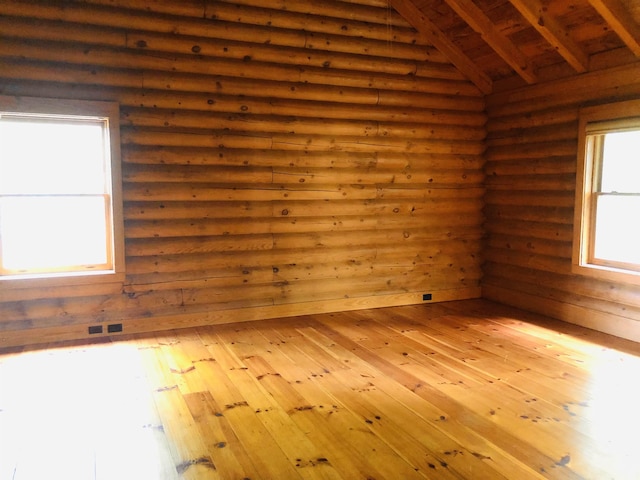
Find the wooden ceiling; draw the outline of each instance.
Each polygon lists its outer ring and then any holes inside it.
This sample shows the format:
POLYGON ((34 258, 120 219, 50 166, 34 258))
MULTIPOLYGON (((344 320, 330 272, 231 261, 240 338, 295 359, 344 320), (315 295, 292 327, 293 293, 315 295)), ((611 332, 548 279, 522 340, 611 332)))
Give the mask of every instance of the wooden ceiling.
POLYGON ((452 63, 485 93, 546 81, 607 67, 640 61, 640 0, 388 0, 388 4, 419 32, 422 39, 433 45, 448 57, 452 63))

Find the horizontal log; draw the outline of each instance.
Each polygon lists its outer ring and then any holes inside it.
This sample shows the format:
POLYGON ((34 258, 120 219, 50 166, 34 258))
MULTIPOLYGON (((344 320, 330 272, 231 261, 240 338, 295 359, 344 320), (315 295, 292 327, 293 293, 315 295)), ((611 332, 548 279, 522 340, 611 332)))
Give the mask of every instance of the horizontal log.
MULTIPOLYGON (((146 89, 142 91, 132 89, 117 92, 115 97, 122 105, 134 107, 156 108, 213 112, 288 116, 330 119, 357 120, 365 118, 371 121, 415 123, 434 123, 463 126, 483 126, 487 119, 482 113, 468 112, 434 108, 420 108, 412 106, 391 106, 346 104, 334 102, 294 100, 283 98, 264 98, 215 94, 209 92, 195 93, 155 90, 146 89)), ((96 88, 86 90, 86 96, 94 94, 96 88)))
POLYGON ((486 192, 485 201, 487 205, 523 205, 534 206, 571 207, 575 205, 575 196, 573 191, 543 192, 519 191, 515 190, 511 191, 501 190, 492 190, 486 192))
POLYGON ((402 230, 386 230, 382 229, 368 230, 360 230, 353 232, 331 232, 294 233, 273 234, 273 249, 288 249, 299 248, 303 249, 363 246, 383 246, 394 245, 400 248, 412 248, 423 245, 441 243, 446 241, 479 240, 482 235, 481 225, 475 226, 458 226, 454 228, 448 228, 444 226, 438 226, 418 228, 409 228, 402 230))
POLYGON ((359 200, 335 202, 321 201, 276 201, 272 203, 274 216, 303 217, 325 215, 338 213, 342 215, 379 216, 389 215, 394 216, 405 216, 422 217, 434 212, 440 215, 447 214, 462 214, 477 211, 479 207, 478 199, 472 198, 463 198, 458 202, 454 203, 447 199, 434 199, 422 200, 416 200, 409 202, 394 201, 394 202, 377 200, 373 201, 365 200, 359 200))
POLYGON ((412 170, 405 173, 378 171, 363 172, 359 171, 352 172, 347 170, 342 171, 313 169, 288 169, 284 171, 274 170, 272 180, 276 183, 288 183, 325 184, 334 182, 365 185, 369 184, 382 185, 393 184, 400 185, 405 184, 420 185, 457 184, 463 186, 483 183, 484 173, 478 170, 442 170, 420 171, 412 170))
MULTIPOLYGON (((296 1, 286 3, 249 1, 245 0, 231 3, 235 5, 244 5, 248 7, 257 7, 266 13, 268 9, 299 13, 313 16, 318 15, 341 18, 359 18, 366 22, 408 28, 406 21, 396 13, 383 8, 366 8, 360 5, 354 7, 357 16, 352 9, 340 2, 335 0, 327 1, 319 8, 310 9, 306 2, 296 1)), ((158 13, 200 18, 212 15, 212 11, 216 12, 216 4, 210 6, 196 0, 185 0, 178 5, 174 3, 157 1, 151 6, 142 6, 135 1, 123 0, 85 0, 85 3, 100 5, 112 5, 119 8, 147 10, 158 13)))
POLYGON ((417 156, 405 153, 383 152, 350 152, 328 151, 299 152, 288 150, 242 149, 228 149, 217 147, 212 148, 163 147, 151 145, 147 146, 126 145, 122 150, 122 161, 126 163, 145 164, 196 165, 209 165, 276 168, 285 167, 298 168, 309 167, 313 168, 358 169, 369 171, 373 169, 394 172, 401 171, 405 172, 437 169, 464 170, 480 170, 485 163, 480 155, 429 154, 417 156))
POLYGON ((497 206, 487 205, 484 211, 486 216, 493 219, 494 222, 503 222, 507 223, 513 220, 540 222, 545 222, 555 224, 572 225, 574 217, 574 209, 571 207, 542 206, 504 205, 497 206))
POLYGON ((387 90, 379 90, 379 105, 390 106, 405 106, 412 105, 419 108, 436 108, 443 109, 460 110, 472 112, 483 112, 485 106, 483 98, 479 96, 452 94, 454 95, 433 94, 387 90))
POLYGON ((480 185, 458 186, 460 185, 437 185, 431 184, 412 186, 414 188, 406 188, 408 186, 391 184, 380 188, 378 197, 389 200, 412 199, 447 198, 453 199, 470 198, 481 198, 485 192, 484 188, 480 185))
POLYGON ((494 248, 511 250, 531 254, 538 254, 548 256, 553 256, 566 259, 572 258, 572 242, 558 241, 546 239, 535 239, 528 236, 493 234, 487 241, 486 245, 494 248))
POLYGON ((355 248, 335 248, 330 251, 320 250, 299 250, 259 251, 253 252, 250 257, 243 252, 228 252, 212 254, 171 255, 142 257, 134 257, 127 260, 127 271, 129 275, 143 274, 155 272, 164 273, 186 271, 195 271, 205 269, 222 269, 240 265, 247 268, 265 267, 300 263, 331 262, 338 264, 347 264, 357 262, 371 263, 376 256, 376 248, 355 248))
MULTIPOLYGON (((407 255, 403 256, 397 253, 396 254, 388 253, 390 254, 376 260, 376 265, 388 267, 409 269, 419 265, 423 265, 427 268, 449 268, 451 273, 450 281, 452 279, 455 272, 463 271, 480 263, 480 256, 475 254, 454 253, 450 254, 444 253, 437 253, 416 255, 412 257, 407 255)), ((434 285, 434 288, 438 286, 434 285)))
POLYGON ((273 171, 266 168, 219 167, 213 168, 202 166, 128 165, 123 169, 122 180, 126 183, 144 183, 148 184, 157 182, 174 183, 204 183, 209 182, 219 184, 251 184, 272 183, 274 179, 273 171))
POLYGON ((373 265, 363 269, 353 265, 337 266, 330 264, 315 264, 311 265, 287 265, 279 268, 278 272, 274 274, 274 279, 278 282, 288 282, 304 280, 335 279, 343 279, 354 278, 357 282, 361 276, 378 278, 382 277, 391 278, 406 278, 413 282, 432 282, 437 285, 445 283, 451 283, 462 285, 477 282, 481 277, 481 269, 475 266, 457 269, 453 269, 447 265, 439 266, 420 264, 416 265, 411 268, 373 265))
POLYGON ((274 210, 270 202, 254 202, 230 201, 208 202, 178 202, 174 201, 156 202, 137 202, 133 201, 124 203, 124 219, 129 220, 168 220, 189 219, 252 218, 271 217, 274 210))
POLYGON ((246 148, 269 149, 289 151, 293 150, 304 151, 339 151, 365 153, 380 152, 384 153, 445 154, 478 155, 485 150, 481 141, 464 141, 452 142, 444 140, 431 140, 377 137, 344 136, 277 134, 238 131, 230 133, 216 130, 200 130, 164 131, 156 129, 123 127, 121 131, 121 139, 124 145, 132 144, 145 146, 150 145, 166 147, 173 147, 246 148))
MULTIPOLYGON (((367 5, 377 7, 388 8, 388 1, 386 0, 346 0, 348 3, 355 3, 359 5, 367 5)), ((341 1, 345 1, 345 0, 341 0, 341 1)))
POLYGON ((124 148, 128 148, 130 144, 136 145, 160 147, 181 147, 217 148, 270 149, 273 145, 273 140, 269 135, 263 134, 238 132, 228 133, 217 131, 206 131, 196 132, 192 131, 166 132, 154 129, 125 128, 121 129, 121 139, 124 148))
MULTIPOLYGON (((477 238, 472 239, 466 238, 450 238, 446 240, 433 240, 424 242, 418 250, 418 255, 424 255, 435 258, 437 255, 446 254, 456 255, 461 253, 464 258, 470 254, 474 255, 478 252, 482 240, 477 238)), ((400 257, 406 255, 406 251, 399 251, 396 245, 390 244, 381 246, 378 250, 379 255, 376 259, 393 258, 396 256, 400 257)), ((420 263, 431 263, 429 261, 420 263)))
POLYGON ((283 218, 278 219, 208 220, 156 220, 149 222, 138 220, 125 222, 125 238, 130 239, 134 238, 175 237, 194 237, 216 235, 255 235, 278 232, 315 232, 338 231, 357 231, 364 228, 374 228, 378 222, 374 217, 311 217, 302 219, 298 218, 294 219, 283 218))
POLYGON ((413 216, 393 216, 379 217, 377 227, 383 229, 421 228, 430 227, 439 227, 455 229, 460 226, 468 227, 482 225, 483 217, 480 206, 476 210, 466 212, 462 215, 452 215, 445 213, 433 213, 423 218, 417 218, 413 216))
POLYGON ((513 129, 524 128, 532 128, 553 125, 575 123, 577 126, 578 110, 576 107, 569 108, 565 107, 556 108, 552 107, 546 110, 533 112, 524 115, 522 114, 510 115, 493 118, 488 126, 488 131, 497 135, 501 132, 507 132, 513 129))
POLYGON ((554 174, 552 175, 537 175, 533 176, 521 175, 505 175, 495 176, 491 175, 486 177, 486 186, 488 190, 500 189, 504 190, 537 191, 575 191, 576 178, 574 174, 554 174))
POLYGON ((428 62, 428 61, 446 63, 450 63, 446 57, 432 47, 421 42, 417 42, 409 44, 398 42, 390 42, 385 39, 381 40, 372 39, 353 36, 348 36, 341 34, 335 35, 313 32, 307 32, 305 36, 305 48, 313 50, 323 50, 330 49, 337 52, 352 53, 364 55, 373 55, 383 57, 388 56, 393 53, 392 57, 399 58, 403 58, 428 62))
POLYGON ((142 293, 150 291, 190 288, 203 288, 221 286, 239 286, 247 284, 266 284, 273 281, 273 266, 259 267, 249 267, 238 265, 239 266, 195 270, 179 272, 170 272, 162 273, 156 272, 127 275, 127 281, 122 289, 126 293, 142 293))
MULTIPOLYGON (((372 286, 365 286, 345 296, 344 294, 340 295, 340 291, 320 292, 313 290, 312 285, 308 285, 309 291, 305 291, 299 286, 295 292, 290 289, 286 290, 281 297, 274 299, 276 305, 286 305, 317 301, 321 301, 325 302, 342 298, 348 298, 369 297, 374 289, 372 286)), ((470 286, 459 285, 456 283, 449 285, 443 285, 441 288, 445 291, 475 291, 478 287, 474 285, 470 286)), ((400 287, 392 290, 391 295, 411 293, 408 289, 400 287)), ((434 291, 438 286, 423 283, 423 289, 418 289, 414 292, 420 294, 425 288, 434 291)), ((389 292, 388 287, 385 291, 381 286, 381 292, 389 292)), ((376 295, 386 295, 386 293, 379 293, 376 295)), ((437 295, 437 293, 432 293, 432 295, 437 295)))
POLYGON ((488 218, 485 224, 485 227, 489 233, 497 233, 507 235, 518 235, 526 231, 528 236, 533 239, 544 239, 571 242, 573 239, 573 230, 572 225, 554 224, 543 222, 531 222, 516 220, 512 220, 508 222, 495 221, 494 219, 488 218))
POLYGON ((417 92, 430 94, 458 95, 473 96, 478 90, 471 82, 464 80, 459 80, 411 76, 402 76, 387 74, 370 75, 367 79, 361 75, 354 76, 349 70, 335 70, 312 67, 303 67, 301 71, 299 81, 306 83, 346 86, 362 88, 375 88, 383 90, 417 92))
MULTIPOLYGON (((21 59, 0 57, 0 77, 4 89, 12 88, 14 95, 19 93, 20 86, 16 85, 15 81, 41 81, 48 78, 48 82, 58 82, 62 84, 68 83, 93 85, 98 84, 109 87, 125 87, 142 88, 144 85, 142 72, 122 69, 108 69, 89 66, 73 66, 21 59)), ((71 87, 65 85, 66 90, 71 90, 71 87)))
POLYGON ((515 128, 508 131, 494 132, 487 136, 486 140, 488 148, 503 146, 514 146, 516 149, 519 146, 534 143, 544 143, 560 141, 576 141, 578 134, 578 127, 577 122, 572 122, 554 125, 547 125, 539 127, 515 128))
POLYGON ((426 218, 422 218, 410 215, 396 216, 366 216, 361 214, 349 216, 332 215, 301 217, 290 217, 284 214, 279 218, 216 219, 156 220, 126 220, 125 225, 125 235, 126 239, 137 238, 206 236, 215 235, 240 235, 273 233, 304 232, 357 231, 375 228, 386 229, 419 228, 441 226, 449 228, 456 226, 471 226, 481 223, 480 206, 460 207, 463 218, 446 218, 452 214, 445 212, 439 212, 426 218))
MULTIPOLYGON (((211 94, 242 95, 249 91, 254 96, 288 98, 342 102, 357 104, 374 105, 378 102, 379 94, 377 90, 345 87, 338 87, 302 84, 291 82, 222 77, 203 74, 175 73, 144 71, 136 70, 79 65, 63 65, 58 63, 42 62, 12 58, 0 58, 0 78, 38 81, 47 78, 51 81, 87 85, 101 84, 110 87, 125 87, 192 92, 207 92, 211 94)), ((455 108, 456 104, 452 100, 450 108, 455 108)), ((432 103, 429 97, 426 102, 432 103)))
POLYGON ((575 156, 577 151, 577 139, 571 140, 554 142, 533 143, 515 146, 513 145, 488 147, 485 155, 488 162, 494 161, 524 159, 536 159, 554 157, 575 156))
POLYGON ((343 136, 345 137, 290 135, 277 134, 272 136, 273 148, 285 150, 303 150, 307 151, 324 150, 333 150, 353 152, 367 152, 371 151, 384 152, 404 152, 418 154, 446 154, 479 155, 485 150, 482 142, 461 140, 454 142, 443 140, 428 140, 380 137, 368 138, 343 136))
MULTIPOLYGON (((411 285, 420 281, 406 279, 398 280, 399 285, 389 284, 389 279, 385 278, 366 277, 350 283, 348 279, 325 279, 301 280, 293 282, 284 282, 276 286, 262 286, 235 288, 185 290, 184 295, 186 307, 202 305, 217 305, 219 309, 223 306, 228 307, 231 302, 248 293, 254 298, 273 299, 274 304, 281 304, 291 302, 301 302, 317 300, 327 300, 375 294, 375 292, 388 292, 395 293, 411 291, 415 291, 420 287, 411 285)), ((465 287, 459 282, 454 282, 452 286, 465 287)))
POLYGON ((242 308, 248 306, 265 306, 274 304, 274 298, 280 295, 280 288, 273 285, 245 285, 241 286, 227 286, 212 288, 184 289, 182 293, 186 311, 193 311, 195 307, 206 307, 215 310, 222 310, 234 308, 242 308), (248 304, 245 299, 249 299, 248 304))
MULTIPOLYGON (((178 146, 166 147, 151 145, 146 146, 132 145, 127 145, 122 150, 122 161, 126 163, 143 164, 198 165, 261 167, 275 168, 280 167, 354 168, 369 169, 377 166, 381 157, 375 152, 358 153, 354 152, 305 152, 283 151, 264 149, 228 149, 221 147, 182 147, 178 146)), ((409 168, 411 159, 409 155, 395 155, 393 159, 393 165, 399 169, 409 168)))
POLYGON ((121 124, 142 127, 190 128, 241 130, 245 132, 261 132, 293 134, 312 134, 320 131, 327 135, 375 137, 380 136, 392 136, 408 138, 458 140, 482 140, 486 134, 481 127, 428 124, 400 123, 382 123, 366 120, 308 119, 278 115, 263 115, 236 113, 229 114, 194 111, 186 111, 140 108, 127 108, 122 110, 120 120, 121 124))
POLYGON ((546 175, 567 173, 576 174, 576 155, 572 156, 556 156, 545 158, 491 161, 486 163, 485 168, 487 175, 535 175, 542 174, 546 175))
POLYGON ((239 187, 232 187, 222 184, 212 184, 153 183, 144 185, 134 184, 124 184, 123 194, 125 202, 131 201, 266 201, 287 199, 292 201, 299 200, 313 200, 370 199, 377 198, 377 189, 371 186, 349 185, 296 185, 295 188, 287 185, 266 184, 256 185, 243 185, 239 187))
POLYGON ((571 263, 570 259, 542 255, 530 253, 517 252, 512 250, 489 247, 484 250, 483 256, 485 260, 495 263, 501 263, 543 271, 552 273, 565 274, 570 271, 571 263))
POLYGON ((122 125, 157 128, 165 127, 169 128, 214 129, 220 130, 225 129, 247 132, 268 133, 288 133, 311 134, 320 131, 330 135, 347 135, 378 136, 378 127, 377 122, 350 120, 300 119, 292 117, 264 116, 241 114, 220 114, 205 112, 183 111, 177 112, 169 110, 152 109, 134 109, 128 108, 122 112, 120 121, 122 125))
POLYGON ((126 241, 125 252, 128 257, 137 256, 160 255, 190 254, 211 253, 243 251, 248 252, 274 249, 273 235, 269 234, 261 234, 255 235, 245 234, 236 236, 211 236, 164 238, 131 238, 126 241))
MULTIPOLYGON (((263 8, 297 12, 298 13, 318 15, 338 18, 341 19, 358 19, 370 23, 375 23, 383 25, 408 28, 410 26, 403 17, 393 10, 386 7, 373 8, 375 7, 347 3, 337 0, 328 0, 323 2, 322 6, 312 6, 307 2, 303 0, 235 0, 230 3, 263 8)), ((118 0, 126 2, 128 0, 118 0)))
MULTIPOLYGON (((323 17, 321 21, 316 20, 313 14, 293 12, 286 10, 257 10, 251 7, 236 4, 232 5, 218 2, 206 4, 206 14, 208 18, 231 22, 240 19, 244 23, 325 33, 377 39, 390 42, 415 43, 417 39, 414 30, 396 25, 390 30, 388 24, 383 25, 364 21, 358 18, 354 19, 323 17)), ((432 55, 437 56, 435 50, 432 55)))
POLYGON ((179 237, 228 235, 232 236, 243 235, 251 235, 282 232, 318 232, 352 230, 375 228, 379 221, 372 217, 353 217, 325 216, 323 217, 293 218, 276 218, 257 219, 253 218, 238 220, 231 219, 193 220, 156 220, 152 221, 134 220, 125 222, 125 238, 179 237))
MULTIPOLYGON (((125 31, 101 27, 89 24, 75 23, 71 24, 67 23, 40 19, 0 16, 0 30, 3 40, 11 38, 15 40, 24 39, 55 41, 61 41, 79 44, 93 44, 120 48, 127 47, 127 35, 125 31)), ((0 5, 0 15, 1 15, 8 5, 0 5)), ((26 8, 23 3, 22 8, 26 8)))

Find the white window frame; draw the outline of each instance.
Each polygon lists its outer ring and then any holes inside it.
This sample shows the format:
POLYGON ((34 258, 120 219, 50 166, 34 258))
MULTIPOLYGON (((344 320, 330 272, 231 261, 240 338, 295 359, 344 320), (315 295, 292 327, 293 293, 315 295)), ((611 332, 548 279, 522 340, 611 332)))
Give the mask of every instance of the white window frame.
POLYGON ((640 99, 616 103, 582 108, 579 113, 577 180, 576 187, 572 265, 572 273, 590 276, 606 281, 640 284, 640 273, 633 265, 626 269, 623 264, 611 265, 604 262, 594 264, 592 260, 595 231, 595 195, 599 173, 601 156, 597 153, 599 140, 594 136, 611 131, 618 131, 626 129, 640 129, 640 99))
POLYGON ((0 113, 30 115, 47 117, 55 121, 56 118, 74 120, 74 117, 104 120, 108 130, 109 155, 106 176, 108 182, 105 194, 107 198, 107 209, 105 221, 107 225, 108 267, 97 271, 89 270, 15 274, 0 274, 0 288, 42 288, 64 286, 76 286, 111 283, 123 284, 125 276, 124 231, 123 218, 119 123, 119 104, 111 102, 51 99, 46 98, 7 96, 0 95, 0 113))

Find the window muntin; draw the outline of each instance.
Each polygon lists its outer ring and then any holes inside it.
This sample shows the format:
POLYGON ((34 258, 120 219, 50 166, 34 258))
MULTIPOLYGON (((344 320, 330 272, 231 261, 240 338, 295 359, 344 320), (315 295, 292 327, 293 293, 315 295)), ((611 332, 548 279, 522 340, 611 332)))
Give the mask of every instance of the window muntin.
POLYGON ((112 103, 38 99, 23 97, 0 97, 0 279, 14 286, 26 286, 19 281, 50 280, 45 284, 75 284, 87 281, 120 281, 124 273, 119 163, 118 106, 112 103))
POLYGON ((638 282, 640 273, 640 178, 640 101, 631 101, 618 104, 583 109, 580 113, 578 185, 576 195, 576 215, 574 239, 574 272, 615 280, 638 282))

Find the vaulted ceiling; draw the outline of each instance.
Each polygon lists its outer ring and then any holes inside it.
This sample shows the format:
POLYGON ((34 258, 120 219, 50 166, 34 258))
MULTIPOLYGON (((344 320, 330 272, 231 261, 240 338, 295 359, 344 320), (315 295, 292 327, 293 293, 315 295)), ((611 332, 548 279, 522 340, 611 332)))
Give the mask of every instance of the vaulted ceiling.
POLYGON ((452 63, 485 93, 553 79, 607 67, 640 61, 640 0, 388 0, 388 4, 419 32, 422 39, 433 45, 448 57, 452 63))

